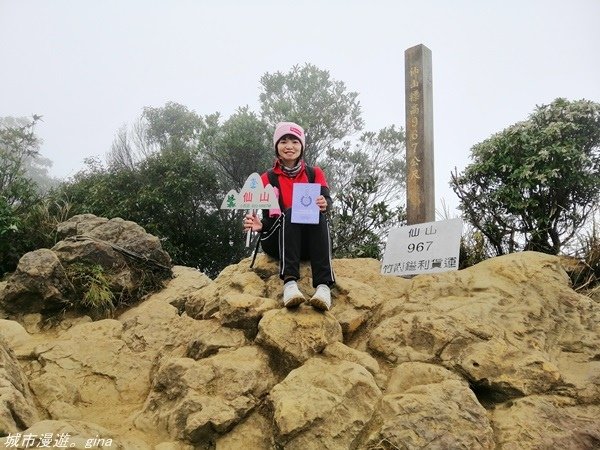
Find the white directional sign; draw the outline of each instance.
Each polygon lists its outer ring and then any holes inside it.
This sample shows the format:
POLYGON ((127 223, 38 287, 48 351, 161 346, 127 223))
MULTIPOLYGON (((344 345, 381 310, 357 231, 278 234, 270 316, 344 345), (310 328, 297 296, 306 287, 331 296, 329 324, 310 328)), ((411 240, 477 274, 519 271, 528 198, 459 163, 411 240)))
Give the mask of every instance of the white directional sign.
POLYGON ((273 187, 269 184, 263 188, 262 179, 258 173, 253 173, 246 180, 243 187, 239 193, 234 190, 230 190, 225 197, 221 205, 221 209, 240 209, 251 210, 264 209, 279 208, 279 204, 273 187))
POLYGON ((460 241, 462 230, 462 219, 453 219, 444 221, 422 223, 391 229, 389 233, 381 269, 381 273, 385 275, 411 275, 458 270, 459 260, 460 241))

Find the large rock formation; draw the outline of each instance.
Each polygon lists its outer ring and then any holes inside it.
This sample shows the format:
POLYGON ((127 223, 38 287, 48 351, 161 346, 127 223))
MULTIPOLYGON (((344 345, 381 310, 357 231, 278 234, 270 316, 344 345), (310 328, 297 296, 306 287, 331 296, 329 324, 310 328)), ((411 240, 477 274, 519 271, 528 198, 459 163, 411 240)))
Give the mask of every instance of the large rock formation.
MULTIPOLYGON (((249 258, 227 268, 213 281, 191 268, 175 267, 167 286, 115 318, 94 321, 84 316, 67 318, 48 330, 40 326, 40 310, 0 322, 0 432, 14 441, 20 432, 19 449, 26 434, 36 439, 68 437, 75 448, 169 449, 384 449, 407 448, 531 449, 546 448, 589 449, 600 447, 600 303, 573 291, 558 257, 528 252, 492 259, 462 271, 403 279, 379 275, 379 261, 367 259, 334 260, 337 284, 333 290, 334 308, 323 314, 304 304, 292 311, 280 307, 282 289, 275 262, 261 254, 254 269, 249 269, 249 258)), ((309 267, 302 266, 301 290, 312 295, 309 267)), ((46 274, 50 277, 55 273, 49 263, 46 274)))
POLYGON ((170 275, 171 259, 162 249, 159 238, 148 233, 136 223, 118 218, 108 219, 89 214, 75 215, 69 220, 58 225, 58 236, 62 238, 52 249, 41 249, 25 254, 20 260, 16 270, 7 281, 0 299, 0 307, 13 316, 18 314, 38 312, 48 316, 73 309, 98 309, 99 304, 111 310, 94 311, 105 315, 121 303, 130 303, 156 287, 160 281, 170 275), (110 302, 98 303, 95 299, 112 298, 110 302))

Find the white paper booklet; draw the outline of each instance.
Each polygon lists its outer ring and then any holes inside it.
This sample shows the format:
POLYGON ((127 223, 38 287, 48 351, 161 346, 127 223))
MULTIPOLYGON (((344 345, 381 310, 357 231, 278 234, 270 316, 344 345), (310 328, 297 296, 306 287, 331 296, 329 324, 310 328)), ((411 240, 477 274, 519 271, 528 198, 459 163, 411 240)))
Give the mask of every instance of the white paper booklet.
POLYGON ((291 223, 310 224, 315 224, 319 223, 319 216, 320 210, 316 203, 316 198, 320 195, 321 189, 321 185, 318 183, 295 183, 293 187, 292 210, 291 223))

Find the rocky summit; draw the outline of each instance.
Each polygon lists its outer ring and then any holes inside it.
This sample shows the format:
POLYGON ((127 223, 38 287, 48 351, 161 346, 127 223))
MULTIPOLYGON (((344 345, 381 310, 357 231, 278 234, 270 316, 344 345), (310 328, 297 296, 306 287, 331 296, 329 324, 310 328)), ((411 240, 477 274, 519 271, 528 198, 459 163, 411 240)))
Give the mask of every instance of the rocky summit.
MULTIPOLYGON (((214 281, 193 268, 175 266, 163 288, 104 319, 71 313, 47 322, 48 306, 61 299, 60 253, 68 246, 61 244, 53 250, 40 250, 45 270, 31 270, 31 255, 25 255, 22 268, 0 286, 0 300, 5 313, 0 323, 0 444, 11 448, 55 447, 142 450, 215 449, 591 449, 600 447, 600 305, 597 299, 575 293, 559 258, 529 251, 491 259, 468 269, 407 279, 380 275, 380 262, 369 259, 335 259, 336 284, 333 290, 333 309, 323 314, 306 305, 288 311, 281 304, 282 287, 276 262, 261 254, 252 270, 249 258, 224 269, 214 281), (27 285, 24 274, 36 275, 37 283, 27 285), (51 294, 39 296, 41 286, 51 294)), ((300 288, 308 295, 313 294, 309 266, 302 266, 300 288)), ((167 257, 153 248, 154 259, 168 263, 167 257)), ((108 247, 98 257, 105 258, 113 251, 108 247)))

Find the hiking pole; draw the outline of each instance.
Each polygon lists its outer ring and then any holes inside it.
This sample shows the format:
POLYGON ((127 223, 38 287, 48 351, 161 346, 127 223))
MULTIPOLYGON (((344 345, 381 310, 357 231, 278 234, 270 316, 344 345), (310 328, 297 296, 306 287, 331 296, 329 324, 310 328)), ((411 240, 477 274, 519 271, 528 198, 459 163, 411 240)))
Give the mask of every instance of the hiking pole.
MULTIPOLYGON (((250 247, 251 238, 252 232, 252 227, 250 227, 247 233, 246 240, 246 247, 250 247)), ((254 216, 255 213, 254 210, 249 210, 252 216, 254 216)))

